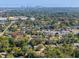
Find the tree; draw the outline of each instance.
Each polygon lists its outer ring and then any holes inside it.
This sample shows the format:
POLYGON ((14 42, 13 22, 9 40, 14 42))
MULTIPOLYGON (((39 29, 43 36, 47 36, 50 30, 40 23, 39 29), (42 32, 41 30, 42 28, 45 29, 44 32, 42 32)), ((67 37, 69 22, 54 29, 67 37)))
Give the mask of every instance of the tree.
POLYGON ((74 47, 70 44, 63 44, 60 48, 62 52, 65 56, 66 57, 74 57, 72 56, 74 52, 74 47))
POLYGON ((77 49, 79 48, 75 49, 74 54, 75 54, 75 58, 79 58, 79 49, 77 49))
POLYGON ((22 52, 20 47, 13 47, 11 52, 13 52, 13 55, 16 57, 22 56, 22 52))
POLYGON ((55 48, 48 46, 50 47, 47 47, 45 51, 46 57, 51 58, 55 58, 64 57, 64 56, 60 50, 59 48, 55 48))
POLYGON ((0 51, 2 48, 2 51, 7 51, 9 48, 9 42, 8 37, 3 36, 1 37, 0 38, 0 51))
POLYGON ((6 58, 14 58, 14 55, 10 53, 8 54, 7 54, 6 58))
POLYGON ((33 58, 35 57, 35 54, 33 50, 34 49, 29 49, 26 53, 28 54, 24 57, 33 58))

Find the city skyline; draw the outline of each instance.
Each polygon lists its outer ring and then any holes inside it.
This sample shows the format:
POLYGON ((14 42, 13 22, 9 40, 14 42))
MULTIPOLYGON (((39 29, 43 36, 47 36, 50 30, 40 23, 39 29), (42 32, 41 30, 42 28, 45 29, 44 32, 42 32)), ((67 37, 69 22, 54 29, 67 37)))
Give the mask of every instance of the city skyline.
POLYGON ((49 0, 51 1, 47 0, 1 0, 0 3, 0 7, 34 7, 38 6, 45 7, 79 7, 79 0, 58 0, 60 1, 56 0, 49 0))

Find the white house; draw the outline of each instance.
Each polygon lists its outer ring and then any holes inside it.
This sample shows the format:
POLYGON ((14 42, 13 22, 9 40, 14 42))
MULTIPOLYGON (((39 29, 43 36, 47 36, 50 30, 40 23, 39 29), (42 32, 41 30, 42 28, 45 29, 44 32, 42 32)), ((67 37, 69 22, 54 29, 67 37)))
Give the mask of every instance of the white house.
POLYGON ((27 20, 29 18, 25 16, 12 16, 14 17, 9 17, 9 20, 14 21, 16 21, 20 19, 23 20, 27 20))
POLYGON ((9 17, 8 19, 12 21, 15 21, 19 19, 18 17, 9 17))
POLYGON ((29 18, 33 21, 35 21, 35 18, 33 17, 29 18))
POLYGON ((27 20, 29 18, 25 16, 23 16, 18 17, 22 20, 27 20))
POLYGON ((7 17, 0 17, 0 24, 5 24, 7 21, 7 17))

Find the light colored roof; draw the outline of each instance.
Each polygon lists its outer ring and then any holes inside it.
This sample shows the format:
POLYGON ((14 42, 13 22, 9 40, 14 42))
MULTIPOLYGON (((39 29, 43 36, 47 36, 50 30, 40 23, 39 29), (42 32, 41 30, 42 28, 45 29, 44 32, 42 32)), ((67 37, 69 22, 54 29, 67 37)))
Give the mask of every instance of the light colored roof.
POLYGON ((29 18, 33 21, 36 19, 33 17, 29 18))
POLYGON ((28 19, 28 17, 22 16, 15 16, 13 17, 9 17, 9 20, 16 20, 20 19, 24 20, 28 19))
POLYGON ((7 20, 7 17, 0 17, 0 20, 7 20))

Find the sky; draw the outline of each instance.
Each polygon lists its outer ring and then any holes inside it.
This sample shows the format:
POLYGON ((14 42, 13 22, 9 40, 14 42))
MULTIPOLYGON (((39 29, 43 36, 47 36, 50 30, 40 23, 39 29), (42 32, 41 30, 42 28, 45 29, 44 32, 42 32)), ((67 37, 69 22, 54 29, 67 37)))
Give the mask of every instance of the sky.
POLYGON ((43 7, 79 7, 79 0, 0 0, 0 7, 34 7, 38 6, 43 7))

